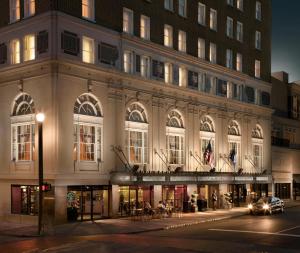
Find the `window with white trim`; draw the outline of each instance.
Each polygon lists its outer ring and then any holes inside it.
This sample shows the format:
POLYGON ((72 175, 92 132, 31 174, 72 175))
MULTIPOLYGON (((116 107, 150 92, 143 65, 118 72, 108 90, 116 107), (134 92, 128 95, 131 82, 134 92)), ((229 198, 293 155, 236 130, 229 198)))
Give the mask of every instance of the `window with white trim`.
POLYGON ((226 34, 228 37, 233 38, 233 19, 231 17, 227 17, 226 28, 226 34))
POLYGON ((178 33, 178 50, 182 52, 186 52, 186 32, 179 30, 178 33))
POLYGON ((171 47, 173 47, 173 30, 172 26, 168 25, 165 24, 164 27, 164 46, 171 47))
POLYGON ((201 38, 198 38, 198 58, 205 59, 205 49, 206 51, 205 46, 205 40, 201 38))
POLYGON ((206 5, 199 2, 198 5, 198 23, 204 26, 206 25, 206 5))
POLYGON ((255 76, 256 78, 260 78, 261 76, 261 62, 259 60, 255 60, 255 76))
POLYGON ((166 128, 166 141, 167 161, 169 165, 174 166, 180 166, 184 164, 184 137, 185 131, 183 123, 183 119, 179 112, 177 110, 173 110, 168 114, 166 128))
POLYGON ((141 56, 140 65, 141 63, 141 76, 147 78, 151 77, 150 76, 150 58, 147 56, 141 56))
POLYGON ((123 66, 124 72, 128 73, 132 73, 133 71, 133 53, 130 51, 124 51, 123 58, 123 66))
POLYGON ((255 171, 253 172, 257 173, 261 173, 262 172, 263 162, 263 139, 262 128, 258 125, 256 125, 254 129, 253 128, 251 136, 252 138, 253 159, 253 164, 255 171))
POLYGON ((173 77, 172 64, 170 63, 164 63, 165 73, 164 71, 165 77, 165 83, 167 83, 171 84, 173 82, 173 78, 171 77, 173 77))
POLYGON ((243 42, 243 23, 242 23, 238 21, 237 24, 237 26, 236 37, 238 41, 243 42))
POLYGON ((35 144, 35 109, 34 102, 31 96, 25 93, 20 93, 15 99, 13 105, 13 110, 11 116, 11 157, 12 161, 19 162, 31 161, 34 160, 35 144))
POLYGON ((217 29, 217 10, 211 8, 210 11, 210 29, 211 29, 216 31, 217 29))
POLYGON ((20 55, 20 41, 19 39, 15 39, 11 41, 10 42, 10 54, 11 64, 17 64, 21 62, 20 55))
POLYGON ((232 70, 233 66, 233 53, 231 49, 226 49, 226 66, 227 68, 231 68, 232 70))
POLYGON ((33 16, 35 13, 35 0, 24 0, 24 18, 31 16, 33 16))
POLYGON ((243 0, 237 0, 237 9, 241 11, 243 11, 243 0))
POLYGON ((123 32, 130 34, 133 34, 133 11, 126 8, 123 8, 123 32))
POLYGON ((230 156, 234 150, 235 154, 233 158, 234 159, 229 161, 232 163, 232 168, 233 172, 237 172, 237 170, 240 166, 241 168, 241 133, 240 128, 238 124, 235 120, 232 120, 228 126, 228 148, 229 152, 228 156, 230 160, 230 156))
POLYGON ((255 15, 256 20, 257 20, 261 21, 262 17, 262 12, 261 7, 262 9, 261 2, 257 1, 256 0, 255 15))
POLYGON ((16 22, 16 21, 20 20, 20 0, 10 0, 9 4, 10 12, 10 23, 16 22))
POLYGON ((187 8, 186 4, 187 6, 187 0, 178 0, 178 14, 181 16, 186 17, 187 8))
POLYGON ((125 153, 127 157, 130 164, 144 165, 148 163, 148 125, 146 112, 144 108, 141 104, 136 102, 131 104, 126 110, 125 133, 125 153))
POLYGON ((217 48, 215 43, 210 43, 209 58, 210 62, 216 64, 217 56, 217 48))
POLYGON ((179 86, 186 87, 187 85, 187 72, 186 68, 182 67, 179 67, 179 86))
POLYGON ((103 155, 102 149, 103 145, 102 141, 103 137, 103 118, 102 109, 100 103, 97 98, 93 94, 86 93, 79 96, 76 100, 74 107, 74 141, 73 156, 75 161, 94 162, 101 162, 103 155))
POLYGON ((214 166, 215 164, 214 160, 215 146, 215 129, 213 121, 210 116, 205 116, 201 118, 200 123, 200 155, 203 165, 206 165, 208 161, 205 157, 205 153, 209 143, 210 142, 212 150, 211 156, 210 159, 210 166, 214 166))
POLYGON ((149 40, 150 38, 150 18, 146 16, 142 15, 141 14, 140 23, 140 37, 144 39, 149 40))
POLYGON ((82 17, 90 20, 94 20, 95 18, 95 5, 94 0, 82 0, 82 17))
POLYGON ((173 0, 164 0, 164 8, 168 10, 173 11, 173 0))
POLYGON ((23 40, 24 55, 23 57, 24 61, 27 61, 34 60, 36 56, 36 46, 35 35, 26 35, 23 40))
POLYGON ((260 31, 256 31, 255 34, 255 47, 256 49, 261 50, 261 32, 260 31))
POLYGON ((95 59, 95 50, 94 39, 87 37, 83 36, 82 39, 82 61, 86 63, 94 63, 95 59))
POLYGON ((242 54, 238 53, 236 55, 236 70, 242 72, 243 66, 243 61, 242 54))

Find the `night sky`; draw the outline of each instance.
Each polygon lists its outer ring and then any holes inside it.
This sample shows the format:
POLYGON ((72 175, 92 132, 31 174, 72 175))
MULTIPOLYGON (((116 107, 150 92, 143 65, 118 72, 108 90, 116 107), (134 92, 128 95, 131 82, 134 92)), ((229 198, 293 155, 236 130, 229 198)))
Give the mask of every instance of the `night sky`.
POLYGON ((290 81, 300 80, 300 0, 272 0, 272 23, 272 72, 284 70, 290 74, 290 81))

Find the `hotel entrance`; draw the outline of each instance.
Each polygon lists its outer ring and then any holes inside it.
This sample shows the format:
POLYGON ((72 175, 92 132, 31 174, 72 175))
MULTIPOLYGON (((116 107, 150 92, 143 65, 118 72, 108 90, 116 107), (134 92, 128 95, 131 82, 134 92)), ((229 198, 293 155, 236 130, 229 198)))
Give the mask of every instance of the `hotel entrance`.
POLYGON ((88 186, 69 186, 67 196, 67 211, 68 221, 76 221, 95 220, 104 218, 108 218, 110 213, 110 206, 109 206, 111 195, 111 190, 110 186, 88 186))

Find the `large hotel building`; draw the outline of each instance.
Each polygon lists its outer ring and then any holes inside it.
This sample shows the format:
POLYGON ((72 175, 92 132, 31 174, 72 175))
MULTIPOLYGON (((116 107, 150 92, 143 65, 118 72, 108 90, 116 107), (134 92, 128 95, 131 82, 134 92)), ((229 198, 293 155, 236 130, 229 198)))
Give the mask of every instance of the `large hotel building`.
MULTIPOLYGON (((191 198, 206 199, 210 208, 212 191, 217 191, 219 209, 227 205, 223 194, 234 192, 234 204, 243 204, 255 196, 275 195, 275 188, 286 187, 285 184, 276 185, 276 179, 272 173, 271 131, 272 127, 271 86, 271 0, 116 0, 110 1, 88 0, 0 0, 0 215, 3 219, 34 222, 38 209, 38 149, 38 134, 35 116, 39 111, 45 114, 43 141, 45 182, 52 184, 52 190, 44 195, 45 211, 57 223, 67 222, 68 210, 76 208, 79 220, 96 219, 128 214, 148 201, 154 208, 161 200, 173 205, 178 209, 187 208, 186 203, 191 198)), ((284 182, 291 185, 292 179, 288 176, 284 182)))

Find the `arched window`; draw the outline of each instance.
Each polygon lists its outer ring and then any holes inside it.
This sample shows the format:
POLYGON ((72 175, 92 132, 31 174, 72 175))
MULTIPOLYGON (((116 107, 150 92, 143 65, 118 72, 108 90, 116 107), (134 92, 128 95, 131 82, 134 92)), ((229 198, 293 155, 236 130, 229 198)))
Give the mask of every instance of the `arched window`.
POLYGON ((184 123, 182 115, 176 110, 172 110, 168 115, 167 117, 166 128, 166 144, 167 156, 168 164, 176 166, 180 166, 184 164, 184 138, 185 134, 184 123))
POLYGON ((236 172, 237 169, 242 166, 241 153, 241 131, 238 123, 234 120, 233 120, 229 123, 228 128, 228 137, 229 155, 228 153, 229 161, 231 162, 233 170, 236 172))
POLYGON ((252 141, 253 159, 253 163, 256 170, 255 172, 257 173, 262 172, 263 153, 263 132, 261 126, 257 124, 253 129, 252 132, 252 141))
POLYGON ((234 120, 232 120, 229 125, 228 128, 228 135, 231 135, 240 136, 240 129, 238 123, 234 120))
POLYGON ((11 156, 13 161, 30 161, 34 160, 34 155, 35 145, 34 141, 35 133, 35 109, 34 102, 32 98, 29 94, 25 93, 20 93, 14 100, 12 107, 11 122, 11 134, 12 140, 11 138, 12 147, 11 156))
POLYGON ((215 129, 213 121, 211 117, 209 116, 203 116, 200 121, 200 146, 201 154, 200 156, 204 165, 209 165, 210 167, 214 167, 215 165, 214 157, 215 147, 215 129))
POLYGON ((139 164, 143 165, 148 163, 148 122, 147 118, 146 111, 142 105, 138 102, 134 102, 128 106, 126 111, 125 132, 125 146, 126 154, 128 158, 130 164, 139 164))
POLYGON ((93 94, 86 93, 79 96, 76 100, 74 107, 74 160, 79 161, 89 161, 100 162, 102 161, 103 131, 103 117, 101 105, 97 98, 93 94))
POLYGON ((254 129, 252 131, 252 138, 263 139, 263 137, 262 128, 258 125, 256 125, 254 129))

